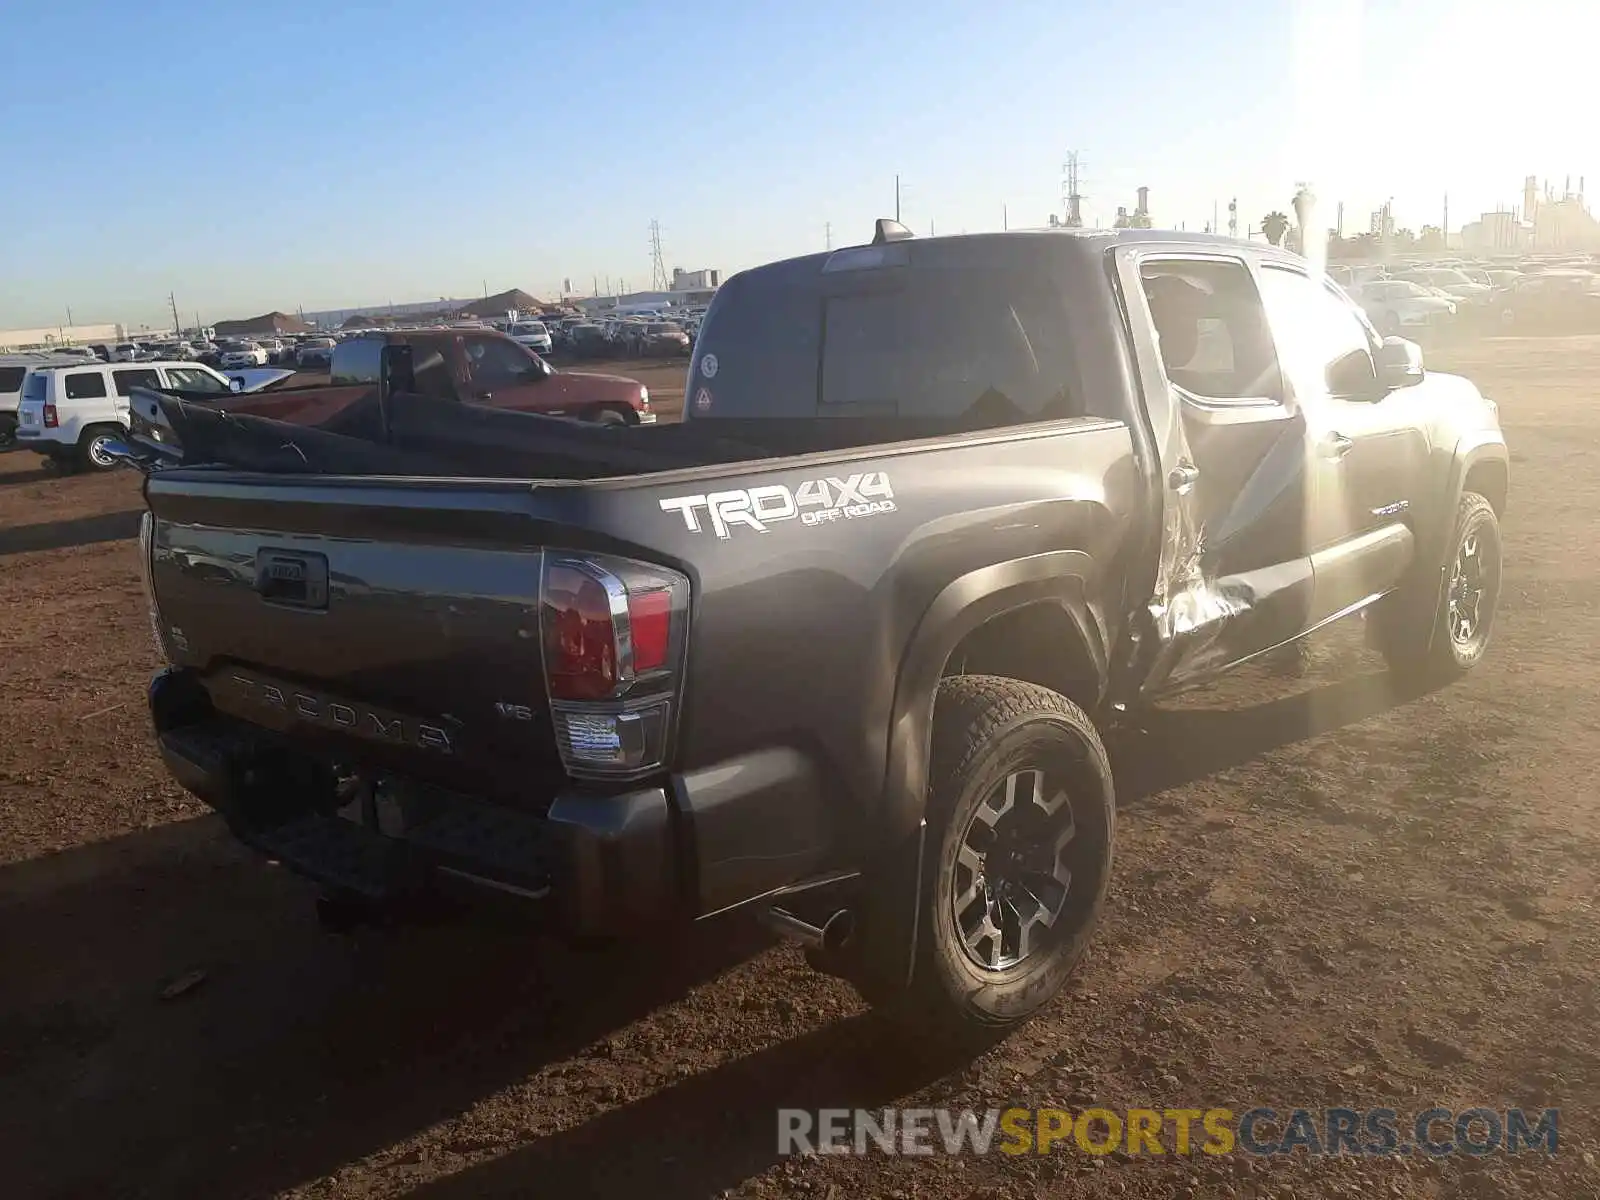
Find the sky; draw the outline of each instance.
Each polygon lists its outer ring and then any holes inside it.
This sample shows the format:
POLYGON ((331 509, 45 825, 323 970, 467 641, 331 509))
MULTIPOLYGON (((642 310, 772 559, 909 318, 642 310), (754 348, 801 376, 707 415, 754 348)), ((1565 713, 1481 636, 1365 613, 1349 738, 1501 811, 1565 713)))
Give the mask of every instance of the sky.
POLYGON ((1499 204, 1520 204, 1524 174, 1600 189, 1596 0, 1149 0, 1142 4, 857 0, 474 4, 411 1, 221 5, 209 0, 13 0, 4 21, 8 66, 0 76, 0 328, 106 322, 162 325, 173 292, 185 321, 469 296, 516 287, 549 297, 570 277, 575 289, 651 285, 650 221, 659 220, 666 267, 734 269, 869 238, 874 218, 894 215, 897 173, 902 217, 919 235, 1042 225, 1060 209, 1066 152, 1079 152, 1086 219, 1106 223, 1148 185, 1155 224, 1199 229, 1237 196, 1242 230, 1310 182, 1329 226, 1342 198, 1347 232, 1390 196, 1402 227, 1441 223, 1447 192, 1452 228, 1499 204))

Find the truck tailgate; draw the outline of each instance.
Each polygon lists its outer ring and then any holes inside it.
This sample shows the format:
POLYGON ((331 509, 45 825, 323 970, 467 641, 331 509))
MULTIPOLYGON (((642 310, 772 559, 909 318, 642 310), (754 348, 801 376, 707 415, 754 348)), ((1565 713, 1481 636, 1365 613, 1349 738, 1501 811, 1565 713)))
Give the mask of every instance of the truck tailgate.
POLYGON ((542 682, 537 603, 542 558, 528 484, 497 481, 291 479, 179 472, 153 476, 149 483, 151 577, 160 631, 173 664, 198 670, 217 710, 325 746, 330 755, 517 802, 535 792, 538 777, 560 773, 542 682))

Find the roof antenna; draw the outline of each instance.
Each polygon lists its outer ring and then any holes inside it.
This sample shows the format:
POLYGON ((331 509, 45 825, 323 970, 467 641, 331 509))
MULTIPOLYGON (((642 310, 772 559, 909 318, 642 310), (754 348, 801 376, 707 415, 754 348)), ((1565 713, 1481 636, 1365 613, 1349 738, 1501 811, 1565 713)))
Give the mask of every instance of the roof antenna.
POLYGON ((899 222, 888 218, 879 218, 876 223, 875 233, 871 245, 881 245, 890 242, 912 239, 914 235, 911 230, 899 222))

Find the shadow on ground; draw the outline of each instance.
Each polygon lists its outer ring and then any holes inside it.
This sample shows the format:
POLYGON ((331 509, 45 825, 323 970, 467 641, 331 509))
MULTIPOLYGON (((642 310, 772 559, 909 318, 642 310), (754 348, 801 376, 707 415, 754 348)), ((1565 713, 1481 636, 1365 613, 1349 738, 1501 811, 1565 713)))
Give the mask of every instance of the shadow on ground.
POLYGON ((1130 807, 1156 794, 1246 764, 1276 749, 1351 725, 1423 696, 1424 689, 1403 685, 1387 672, 1377 671, 1298 691, 1251 706, 1222 709, 1155 709, 1142 713, 1137 723, 1115 733, 1107 742, 1117 776, 1119 807, 1130 807))
MULTIPOLYGON (((0 556, 54 550, 133 538, 137 536, 142 509, 134 509, 93 516, 0 529, 0 556)), ((14 481, 17 476, 0 476, 0 482, 14 481)))
MULTIPOLYGON (((587 952, 560 947, 516 927, 447 923, 333 939, 317 929, 308 886, 236 849, 219 822, 206 817, 0 870, 0 945, 6 949, 0 996, 0 1152, 10 1193, 35 1197, 141 1193, 170 1197, 257 1194, 314 1180, 452 1117, 553 1061, 564 1059, 757 953, 768 941, 745 923, 721 923, 674 936, 587 952), (160 999, 164 984, 194 969, 207 972, 204 984, 177 1000, 160 999)), ((907 1056, 858 1017, 762 1049, 422 1187, 435 1199, 542 1194, 701 1196, 735 1185, 777 1161, 776 1108, 889 1104, 958 1065, 931 1055, 907 1056)), ((1154 712, 1144 729, 1115 741, 1127 803, 1249 761, 1275 748, 1364 718, 1400 702, 1387 676, 1369 675, 1242 709, 1154 712)))
POLYGON ((207 817, 0 870, 0 944, 5 947, 4 983, 0 987, 0 1161, 7 1162, 7 1194, 40 1196, 148 1194, 163 1197, 256 1194, 314 1179, 464 1110, 473 1102, 577 1051, 759 951, 768 940, 743 923, 598 950, 569 950, 507 923, 471 927, 452 922, 338 938, 319 931, 307 886, 235 849, 220 823, 207 817), (180 999, 162 1000, 163 986, 195 969, 206 972, 205 983, 180 999))
POLYGON ((36 483, 61 478, 61 472, 50 467, 41 466, 35 468, 12 472, 0 473, 0 487, 5 487, 36 483))

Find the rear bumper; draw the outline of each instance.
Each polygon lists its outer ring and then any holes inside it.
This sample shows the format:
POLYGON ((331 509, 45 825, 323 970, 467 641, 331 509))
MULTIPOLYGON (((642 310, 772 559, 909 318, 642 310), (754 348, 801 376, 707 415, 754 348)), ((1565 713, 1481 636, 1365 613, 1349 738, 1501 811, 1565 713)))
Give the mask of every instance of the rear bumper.
POLYGON ((317 804, 318 783, 303 773, 283 773, 282 741, 260 728, 208 711, 204 690, 182 670, 166 669, 151 682, 149 696, 160 755, 176 782, 218 811, 240 841, 332 891, 376 903, 399 902, 435 892, 488 891, 526 902, 542 910, 559 929, 576 935, 617 935, 694 910, 667 793, 663 787, 642 787, 620 794, 600 795, 574 790, 558 793, 540 814, 428 789, 399 796, 373 793, 317 804))
POLYGON ((846 840, 832 818, 841 789, 809 756, 792 747, 767 747, 614 794, 561 786, 545 805, 514 808, 401 780, 396 793, 372 791, 351 799, 334 793, 327 770, 284 735, 218 713, 194 672, 167 667, 150 682, 149 703, 160 755, 175 781, 219 812, 242 842, 330 889, 380 903, 434 890, 485 890, 537 905, 565 933, 620 936, 663 921, 702 917, 747 903, 817 874, 849 865, 838 858, 846 840))

